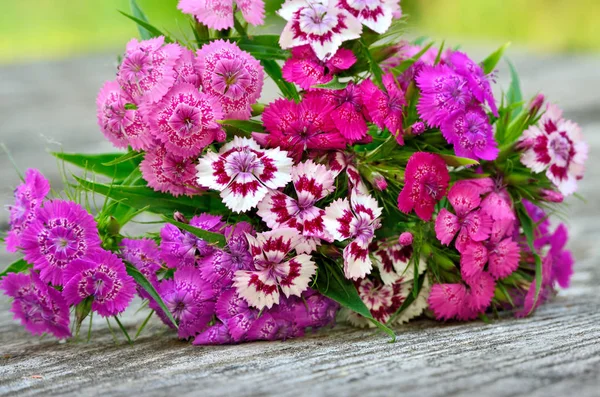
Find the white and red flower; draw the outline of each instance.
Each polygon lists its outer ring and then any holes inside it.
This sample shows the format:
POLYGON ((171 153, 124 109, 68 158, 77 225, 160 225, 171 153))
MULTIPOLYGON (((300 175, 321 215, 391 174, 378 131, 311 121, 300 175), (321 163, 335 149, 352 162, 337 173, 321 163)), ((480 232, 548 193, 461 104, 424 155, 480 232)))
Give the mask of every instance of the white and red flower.
POLYGON ((379 34, 386 32, 391 25, 393 17, 399 12, 401 13, 399 2, 398 0, 338 0, 338 6, 345 9, 363 24, 379 34))
POLYGON ((310 44, 319 60, 325 60, 333 56, 344 41, 351 40, 359 38, 362 31, 362 26, 360 21, 345 9, 339 6, 337 0, 287 0, 278 12, 281 17, 288 21, 280 37, 280 46, 284 49, 310 44))
POLYGON ((246 235, 254 261, 254 270, 240 270, 236 271, 233 284, 238 294, 246 300, 250 305, 260 309, 265 307, 270 308, 275 304, 279 304, 281 292, 287 297, 293 296, 300 296, 308 287, 311 277, 316 273, 316 265, 312 260, 310 255, 300 254, 286 260, 290 252, 295 249, 299 242, 299 235, 297 229, 291 228, 282 228, 270 232, 260 233, 255 237, 246 233, 246 235))
POLYGON ((375 231, 380 225, 379 218, 383 210, 378 205, 377 200, 371 196, 359 194, 352 194, 350 201, 346 198, 334 201, 325 211, 324 223, 327 230, 335 240, 341 241, 353 239, 344 249, 343 253, 344 263, 344 273, 347 278, 356 280, 369 274, 372 268, 372 261, 369 255, 369 246, 373 239, 375 231))
POLYGON ((283 151, 278 148, 270 149, 262 149, 253 139, 235 137, 232 141, 224 145, 218 153, 208 152, 200 158, 197 167, 197 184, 219 191, 225 205, 234 212, 244 212, 256 206, 266 195, 269 189, 275 189, 285 186, 291 179, 292 160, 287 156, 287 152, 283 151))
POLYGON ((577 188, 577 181, 583 177, 585 163, 588 153, 588 146, 584 141, 579 127, 576 123, 562 118, 562 111, 554 105, 549 104, 546 111, 540 121, 539 125, 533 126, 523 132, 520 144, 525 150, 520 161, 534 172, 539 173, 546 170, 546 175, 559 189, 563 195, 573 194, 577 188))
MULTIPOLYGON (((291 172, 293 184, 297 195, 297 199, 292 198, 281 192, 274 190, 270 191, 259 204, 257 213, 272 230, 284 227, 296 228, 306 239, 306 249, 307 253, 312 251, 321 239, 331 240, 322 221, 326 212, 315 204, 334 190, 335 173, 329 170, 323 165, 314 163, 311 159, 293 167, 291 172)), ((297 248, 297 252, 305 252, 301 249, 297 248)))

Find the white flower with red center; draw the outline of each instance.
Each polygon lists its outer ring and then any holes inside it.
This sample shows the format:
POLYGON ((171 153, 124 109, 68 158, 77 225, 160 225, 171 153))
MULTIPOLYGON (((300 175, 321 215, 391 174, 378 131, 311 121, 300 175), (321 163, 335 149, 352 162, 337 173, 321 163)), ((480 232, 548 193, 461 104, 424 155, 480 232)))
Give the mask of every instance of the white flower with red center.
POLYGON ((203 91, 208 94, 217 98, 223 109, 224 118, 235 119, 249 119, 251 115, 251 106, 260 98, 264 77, 263 69, 259 62, 247 52, 241 50, 236 44, 220 40, 205 45, 197 51, 196 66, 201 76, 203 91))
MULTIPOLYGON (((272 189, 259 204, 257 213, 271 230, 286 227, 296 228, 305 237, 310 248, 315 248, 320 239, 330 240, 323 222, 325 211, 315 205, 334 190, 335 173, 329 170, 323 165, 314 163, 311 159, 293 167, 291 172, 293 184, 297 195, 297 199, 292 198, 281 192, 272 189)), ((305 252, 296 248, 298 252, 305 252)))
POLYGON ((223 118, 220 107, 214 98, 204 93, 199 92, 197 88, 188 83, 183 83, 173 87, 158 104, 145 107, 144 110, 150 122, 150 129, 155 138, 164 144, 165 148, 175 154, 186 157, 198 155, 203 149, 215 140, 224 141, 225 135, 217 121, 223 118))
MULTIPOLYGON (((388 286, 397 282, 405 282, 413 280, 414 268, 410 262, 413 251, 412 245, 402 245, 397 242, 393 244, 386 244, 381 246, 374 252, 373 257, 374 264, 378 268, 381 280, 388 286)), ((418 264, 420 275, 426 268, 426 263, 421 259, 418 264)))
POLYGON ((316 273, 316 264, 311 260, 311 256, 306 254, 300 254, 286 260, 290 252, 296 248, 299 240, 298 230, 291 228, 283 228, 274 231, 259 233, 256 237, 246 234, 253 260, 253 270, 240 270, 236 271, 233 284, 238 294, 246 300, 250 305, 260 309, 265 307, 270 308, 275 304, 279 303, 281 292, 287 297, 294 295, 299 297, 308 287, 311 277, 316 273))
POLYGON ((539 124, 525 130, 519 144, 526 149, 521 158, 522 163, 536 173, 546 170, 546 175, 559 189, 563 195, 573 194, 577 188, 577 181, 583 177, 585 163, 588 153, 588 146, 584 141, 579 127, 576 123, 562 118, 562 111, 554 105, 549 104, 546 112, 542 117, 539 124))
POLYGON ((280 37, 280 46, 285 49, 308 44, 312 47, 319 60, 324 60, 333 56, 344 41, 351 40, 359 38, 362 32, 362 26, 360 21, 345 9, 338 6, 337 0, 287 0, 278 12, 281 17, 288 21, 280 37))
POLYGON ((346 10, 356 18, 363 24, 379 34, 386 32, 391 25, 394 14, 401 10, 400 9, 399 0, 338 0, 338 6, 346 10))
POLYGON ((325 211, 324 223, 327 230, 336 241, 353 240, 343 250, 344 265, 344 271, 346 278, 356 280, 369 274, 372 268, 372 261, 369 255, 369 245, 373 240, 375 231, 380 225, 379 218, 383 210, 378 205, 377 200, 371 196, 359 194, 352 194, 350 202, 347 198, 335 200, 325 211))
POLYGON ((256 206, 266 195, 269 189, 276 189, 285 186, 291 179, 292 160, 287 156, 287 152, 283 151, 278 148, 270 149, 262 149, 253 139, 235 137, 232 141, 224 145, 218 153, 208 152, 200 158, 197 167, 197 181, 199 185, 221 191, 220 195, 225 205, 234 212, 244 212, 256 206))

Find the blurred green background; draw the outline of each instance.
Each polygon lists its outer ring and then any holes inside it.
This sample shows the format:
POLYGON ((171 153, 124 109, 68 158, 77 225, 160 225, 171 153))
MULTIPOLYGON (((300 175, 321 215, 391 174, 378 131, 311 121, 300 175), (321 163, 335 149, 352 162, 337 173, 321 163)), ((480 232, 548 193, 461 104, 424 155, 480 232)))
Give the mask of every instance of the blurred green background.
MULTIPOLYGON (((410 15, 407 30, 413 34, 459 41, 505 42, 510 41, 519 46, 526 46, 535 50, 555 52, 600 52, 600 0, 403 0, 401 4, 405 13, 410 15)), ((17 1, 4 1, 0 9, 0 63, 6 63, 38 59, 50 59, 87 53, 113 51, 120 52, 128 39, 138 34, 134 23, 119 14, 117 10, 129 11, 129 0, 21 0, 17 1)), ((154 25, 180 38, 188 30, 189 19, 176 10, 177 0, 137 0, 154 25)))

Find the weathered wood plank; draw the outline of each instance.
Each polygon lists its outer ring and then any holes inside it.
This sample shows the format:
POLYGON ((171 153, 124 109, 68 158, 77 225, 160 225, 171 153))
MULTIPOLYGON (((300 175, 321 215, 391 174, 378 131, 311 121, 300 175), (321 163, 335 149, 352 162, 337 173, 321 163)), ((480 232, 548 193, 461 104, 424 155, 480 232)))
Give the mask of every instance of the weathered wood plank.
MULTIPOLYGON (((92 342, 64 343, 31 337, 11 319, 6 298, 0 297, 0 395, 105 395, 144 394, 149 396, 174 395, 385 395, 531 395, 536 396, 563 395, 577 391, 578 396, 597 396, 600 389, 600 301, 596 292, 600 281, 600 210, 600 185, 594 182, 600 178, 600 159, 595 155, 600 149, 600 97, 594 88, 600 86, 600 59, 591 57, 532 57, 518 54, 513 58, 521 73, 524 90, 531 95, 542 90, 563 107, 567 116, 579 120, 592 147, 586 177, 580 191, 588 200, 587 204, 577 200, 570 200, 569 221, 573 238, 570 244, 577 260, 572 286, 530 318, 518 320, 507 317, 488 325, 481 322, 441 324, 423 320, 397 329, 399 342, 391 345, 385 335, 344 327, 296 340, 220 347, 196 347, 177 341, 174 334, 154 320, 132 348, 125 344, 115 345, 105 323, 96 318, 92 342)), ((56 148, 50 141, 62 141, 65 151, 84 150, 111 150, 95 127, 94 95, 103 80, 111 78, 114 68, 112 57, 92 57, 56 63, 0 67, 0 141, 6 142, 22 165, 41 167, 56 182, 58 178, 53 159, 40 155, 46 147, 56 148)), ((0 157, 0 200, 8 202, 12 187, 18 182, 5 157, 0 157)), ((131 334, 141 322, 144 312, 125 321, 131 334)), ((8 263, 12 257, 1 253, 0 264, 8 263)), ((506 86, 507 74, 501 70, 499 81, 506 86)), ((1 214, 0 221, 6 222, 6 214, 1 214)))

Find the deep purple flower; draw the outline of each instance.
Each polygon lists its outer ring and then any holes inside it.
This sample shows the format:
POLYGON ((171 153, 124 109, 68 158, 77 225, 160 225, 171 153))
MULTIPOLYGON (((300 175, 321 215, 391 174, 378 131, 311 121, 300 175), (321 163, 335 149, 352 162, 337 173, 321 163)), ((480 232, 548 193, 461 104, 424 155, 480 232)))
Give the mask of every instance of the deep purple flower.
POLYGON ((63 295, 70 305, 76 305, 88 297, 93 297, 92 310, 104 317, 114 316, 124 311, 129 305, 135 294, 135 283, 133 278, 127 274, 123 261, 110 251, 98 250, 88 255, 85 259, 78 259, 69 264, 64 271, 64 284, 63 295))
POLYGON ((8 252, 15 252, 21 246, 21 236, 24 230, 31 222, 34 218, 36 209, 41 205, 43 200, 50 190, 50 184, 42 174, 36 169, 27 169, 25 176, 25 181, 14 189, 14 197, 15 201, 14 205, 7 206, 10 213, 10 230, 7 235, 6 240, 6 247, 8 252))
POLYGON ((486 113, 479 107, 470 106, 465 110, 457 111, 449 117, 442 123, 441 130, 444 136, 449 143, 453 144, 456 155, 460 157, 473 158, 471 159, 495 160, 499 152, 494 136, 493 130, 486 113))
POLYGON ((63 285, 63 272, 68 265, 75 260, 83 258, 93 250, 99 248, 100 241, 94 219, 84 208, 73 202, 61 200, 52 200, 44 203, 43 207, 38 208, 34 218, 22 235, 22 245, 26 260, 34 265, 34 269, 39 270, 41 280, 56 285, 63 285))
POLYGON ((469 89, 478 102, 482 104, 486 102, 496 117, 498 117, 498 112, 488 78, 479 64, 473 61, 464 53, 457 51, 453 51, 448 60, 448 61, 457 73, 467 79, 469 89))
POLYGON ((6 295, 14 298, 11 310, 14 314, 14 318, 19 320, 26 329, 34 335, 41 335, 45 333, 49 333, 60 339, 71 337, 69 326, 69 308, 60 292, 40 280, 36 272, 32 271, 30 275, 11 273, 5 276, 0 285, 0 289, 4 290, 6 295))
MULTIPOLYGON (((155 241, 147 238, 139 239, 130 239, 124 238, 121 243, 121 255, 124 260, 130 263, 138 269, 153 285, 157 285, 158 281, 156 273, 162 268, 161 253, 155 241)), ((144 299, 151 299, 148 293, 138 285, 137 288, 138 294, 144 299)))

